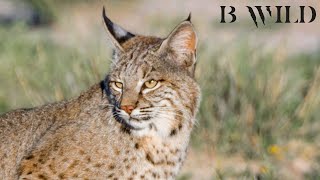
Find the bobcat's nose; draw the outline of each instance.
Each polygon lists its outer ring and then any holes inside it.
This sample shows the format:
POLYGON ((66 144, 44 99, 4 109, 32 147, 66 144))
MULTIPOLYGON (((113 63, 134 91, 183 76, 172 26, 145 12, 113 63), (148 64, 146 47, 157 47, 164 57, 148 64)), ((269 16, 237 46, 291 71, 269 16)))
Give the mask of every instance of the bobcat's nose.
POLYGON ((135 108, 133 105, 122 105, 124 106, 119 107, 130 115, 131 113, 135 108))

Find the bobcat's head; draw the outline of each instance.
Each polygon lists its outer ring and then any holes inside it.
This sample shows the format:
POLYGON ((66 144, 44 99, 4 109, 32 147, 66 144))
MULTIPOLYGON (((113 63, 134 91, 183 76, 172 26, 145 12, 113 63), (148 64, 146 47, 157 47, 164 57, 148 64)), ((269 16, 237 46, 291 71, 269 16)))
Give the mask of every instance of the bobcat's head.
POLYGON ((196 112, 198 107, 199 93, 199 88, 194 79, 194 74, 196 63, 196 53, 197 37, 189 17, 178 25, 166 38, 161 38, 138 35, 128 32, 118 25, 112 22, 105 14, 105 9, 103 9, 103 17, 109 37, 115 47, 112 65, 110 72, 105 80, 107 96, 112 107, 114 118, 133 134, 140 136, 159 136, 163 137, 174 136, 184 129, 191 129, 193 125, 196 112))

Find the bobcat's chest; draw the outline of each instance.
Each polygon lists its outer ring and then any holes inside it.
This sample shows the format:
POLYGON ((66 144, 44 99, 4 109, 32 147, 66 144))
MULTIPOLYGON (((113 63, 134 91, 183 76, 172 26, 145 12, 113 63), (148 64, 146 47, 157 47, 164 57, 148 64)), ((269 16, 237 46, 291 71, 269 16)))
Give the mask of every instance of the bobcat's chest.
POLYGON ((105 134, 99 133, 90 135, 86 134, 87 130, 78 132, 69 138, 63 138, 58 141, 41 146, 22 161, 19 171, 21 179, 70 179, 74 178, 103 179, 110 179, 114 178, 123 179, 174 179, 178 172, 186 155, 186 146, 167 142, 157 139, 147 137, 138 139, 129 136, 127 137, 123 134, 119 134, 112 139, 107 139, 105 134))
POLYGON ((160 141, 147 137, 142 139, 135 144, 135 148, 143 152, 143 158, 144 164, 150 166, 144 170, 146 175, 149 175, 151 179, 159 178, 160 179, 170 179, 174 178, 177 174, 186 156, 186 150, 187 152, 186 146, 181 146, 181 144, 177 144, 160 141))

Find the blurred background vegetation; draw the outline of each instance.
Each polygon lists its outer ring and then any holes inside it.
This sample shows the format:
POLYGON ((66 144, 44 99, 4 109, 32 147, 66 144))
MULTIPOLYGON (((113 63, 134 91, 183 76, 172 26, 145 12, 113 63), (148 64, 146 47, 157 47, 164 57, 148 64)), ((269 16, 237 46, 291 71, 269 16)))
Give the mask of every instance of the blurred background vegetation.
MULTIPOLYGON (((105 34, 100 15, 104 4, 107 9, 108 15, 116 22, 132 32, 147 35, 156 35, 165 37, 173 27, 186 17, 191 10, 193 14, 193 20, 199 36, 197 79, 202 89, 202 98, 197 124, 192 136, 190 152, 179 179, 320 179, 320 110, 320 42, 319 21, 312 24, 270 24, 256 28, 244 8, 245 2, 229 2, 229 4, 207 0, 169 1, 160 2, 155 0, 123 1, 110 0, 106 1, 72 0, 67 1, 57 0, 0 0, 0 113, 22 107, 30 107, 74 97, 95 83, 99 82, 106 75, 111 58, 111 46, 105 34), (238 22, 231 24, 220 24, 220 5, 232 5, 237 7, 238 22)), ((310 0, 299 4, 288 2, 292 5, 313 5, 320 10, 319 5, 310 0)), ((265 1, 267 5, 277 4, 271 1, 265 1)), ((256 5, 254 1, 249 2, 256 5)))

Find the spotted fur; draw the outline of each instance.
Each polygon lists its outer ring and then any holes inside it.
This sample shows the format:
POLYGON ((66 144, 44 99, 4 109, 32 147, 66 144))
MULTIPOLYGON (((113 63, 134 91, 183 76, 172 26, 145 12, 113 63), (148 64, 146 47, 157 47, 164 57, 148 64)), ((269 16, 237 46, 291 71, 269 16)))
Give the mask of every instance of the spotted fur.
POLYGON ((30 109, 22 109, 9 112, 0 116, 0 179, 142 179, 174 179, 178 173, 186 157, 190 134, 194 124, 199 100, 199 88, 193 77, 196 63, 196 35, 190 20, 190 16, 173 30, 167 38, 161 38, 136 35, 125 30, 111 21, 105 14, 103 9, 103 16, 110 39, 115 48, 114 59, 109 73, 105 79, 77 97, 73 99, 30 109), (151 80, 158 83, 153 87, 147 88, 145 83, 151 80), (116 81, 122 84, 122 88, 115 88, 111 85, 116 81), (134 107, 129 113, 124 107, 134 107))

